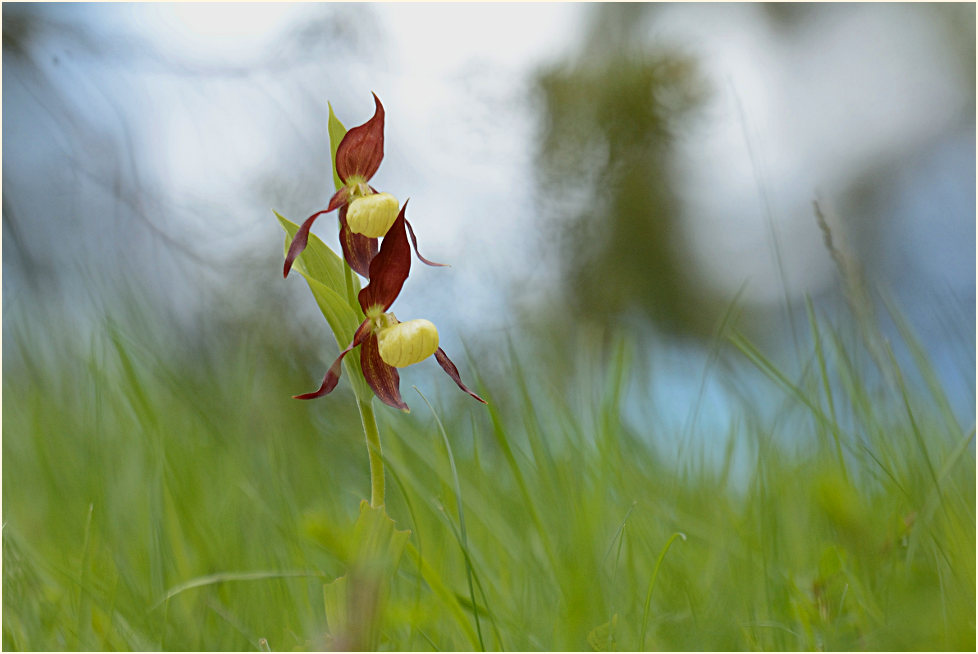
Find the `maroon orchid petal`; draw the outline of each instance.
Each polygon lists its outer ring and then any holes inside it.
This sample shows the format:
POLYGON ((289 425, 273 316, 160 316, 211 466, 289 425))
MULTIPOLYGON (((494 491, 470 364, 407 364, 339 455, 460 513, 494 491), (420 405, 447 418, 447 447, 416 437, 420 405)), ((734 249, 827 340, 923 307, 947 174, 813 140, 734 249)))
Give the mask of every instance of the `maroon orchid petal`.
POLYGON ((369 270, 370 283, 360 291, 358 297, 362 309, 366 314, 371 306, 380 306, 384 312, 393 304, 409 274, 411 259, 405 228, 405 210, 408 202, 405 203, 383 240, 380 250, 370 263, 369 270))
POLYGON ((336 157, 336 168, 338 176, 346 183, 353 176, 360 176, 365 181, 369 180, 377 170, 383 158, 384 140, 384 127, 385 111, 379 99, 374 95, 376 108, 374 116, 364 124, 350 129, 343 138, 337 148, 336 157))
POLYGON ((403 401, 399 392, 399 374, 395 368, 385 363, 380 356, 378 340, 375 334, 371 333, 365 340, 361 349, 361 368, 367 382, 379 399, 387 405, 408 412, 409 408, 403 401))
POLYGON ((345 186, 333 195, 326 209, 318 212, 309 217, 300 227, 292 241, 286 257, 283 272, 283 277, 287 277, 296 258, 303 252, 307 245, 308 237, 312 225, 319 216, 325 213, 332 211, 338 207, 344 207, 347 199, 348 191, 345 186))
MULTIPOLYGON (((342 370, 342 361, 345 356, 356 347, 362 344, 367 336, 372 336, 372 324, 370 320, 365 320, 358 328, 350 345, 344 349, 330 367, 326 374, 322 384, 318 390, 313 392, 293 396, 294 399, 306 400, 321 397, 331 392, 337 386, 342 370)), ((373 337, 375 341, 377 337, 373 337)))
POLYGON ((449 358, 443 349, 439 348, 435 353, 436 359, 447 374, 453 379, 460 389, 468 394, 475 399, 484 404, 488 404, 484 399, 479 396, 470 389, 462 382, 457 368, 449 358))
POLYGON ((337 190, 331 198, 326 209, 323 211, 329 212, 341 207, 343 207, 347 205, 349 198, 349 188, 345 187, 342 187, 337 190))
POLYGON ((440 267, 447 267, 449 264, 445 264, 433 262, 423 257, 419 252, 417 246, 417 239, 413 230, 409 222, 405 219, 405 223, 416 255, 418 259, 429 266, 440 267))
POLYGON ((347 205, 343 205, 339 211, 340 233, 340 242, 345 260, 356 273, 364 277, 369 277, 369 268, 372 261, 378 252, 378 239, 367 237, 361 234, 354 233, 349 227, 346 219, 347 205))
POLYGON ((321 215, 328 212, 324 210, 316 213, 305 220, 296 233, 291 243, 285 259, 283 271, 283 277, 287 277, 296 258, 303 252, 307 245, 308 237, 311 227, 315 220, 321 215))

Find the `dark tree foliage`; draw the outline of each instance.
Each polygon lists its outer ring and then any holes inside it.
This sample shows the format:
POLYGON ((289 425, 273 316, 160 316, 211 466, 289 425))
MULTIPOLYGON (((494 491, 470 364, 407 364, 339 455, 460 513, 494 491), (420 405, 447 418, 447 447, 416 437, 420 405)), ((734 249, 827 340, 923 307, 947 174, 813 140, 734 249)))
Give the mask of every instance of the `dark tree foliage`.
POLYGON ((594 7, 595 18, 578 54, 540 73, 537 82, 542 101, 543 139, 536 159, 541 202, 547 215, 547 233, 556 236, 549 246, 558 258, 565 301, 580 319, 611 327, 638 316, 651 320, 665 331, 679 334, 704 333, 715 318, 701 305, 704 293, 688 270, 688 251, 679 229, 678 202, 674 190, 671 160, 675 133, 705 95, 692 58, 648 46, 649 7, 643 5, 613 4, 594 7))

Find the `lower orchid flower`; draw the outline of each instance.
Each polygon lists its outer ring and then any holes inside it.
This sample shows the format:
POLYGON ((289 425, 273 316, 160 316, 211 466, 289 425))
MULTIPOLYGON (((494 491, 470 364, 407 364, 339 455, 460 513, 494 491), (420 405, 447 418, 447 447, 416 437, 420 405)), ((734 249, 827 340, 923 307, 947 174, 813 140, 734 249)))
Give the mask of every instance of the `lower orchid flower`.
POLYGON ((338 356, 329 369, 319 389, 313 392, 293 396, 297 399, 314 399, 330 393, 337 385, 341 374, 343 358, 356 347, 360 347, 361 367, 365 380, 379 399, 390 406, 403 410, 409 410, 399 391, 399 374, 396 369, 417 363, 433 355, 444 370, 463 391, 482 403, 487 403, 462 382, 457 368, 440 347, 437 329, 430 321, 419 319, 401 322, 388 310, 397 297, 409 273, 411 258, 407 238, 408 227, 405 216, 406 202, 387 232, 379 251, 369 264, 369 284, 358 293, 358 301, 366 317, 356 330, 352 342, 338 356))
MULTIPOLYGON (((369 277, 370 264, 378 251, 377 239, 385 235, 398 216, 398 201, 390 193, 379 193, 367 183, 377 171, 384 155, 384 130, 385 110, 375 94, 375 114, 370 120, 347 131, 337 146, 334 165, 339 186, 324 210, 315 213, 303 222, 292 241, 284 263, 283 276, 287 277, 295 260, 306 247, 310 230, 316 218, 339 208, 340 240, 344 258, 353 270, 362 276, 369 277)), ((417 250, 417 241, 410 224, 406 223, 417 257, 430 266, 444 266, 423 258, 417 250)))

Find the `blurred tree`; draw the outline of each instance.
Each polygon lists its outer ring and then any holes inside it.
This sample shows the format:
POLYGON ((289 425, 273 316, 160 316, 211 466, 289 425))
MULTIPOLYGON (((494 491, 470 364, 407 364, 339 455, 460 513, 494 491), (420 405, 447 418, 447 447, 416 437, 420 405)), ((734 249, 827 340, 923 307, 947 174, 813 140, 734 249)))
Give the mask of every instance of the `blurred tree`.
POLYGON ((564 298, 579 319, 612 327, 637 315, 674 334, 706 333, 716 316, 702 306, 705 292, 687 270, 688 249, 678 228, 678 200, 672 189, 671 153, 675 132, 706 95, 693 58, 648 46, 645 37, 649 6, 644 4, 606 4, 592 8, 595 15, 579 51, 568 60, 540 72, 537 83, 542 96, 543 141, 537 156, 538 184, 546 218, 546 234, 557 234, 554 244, 564 298))

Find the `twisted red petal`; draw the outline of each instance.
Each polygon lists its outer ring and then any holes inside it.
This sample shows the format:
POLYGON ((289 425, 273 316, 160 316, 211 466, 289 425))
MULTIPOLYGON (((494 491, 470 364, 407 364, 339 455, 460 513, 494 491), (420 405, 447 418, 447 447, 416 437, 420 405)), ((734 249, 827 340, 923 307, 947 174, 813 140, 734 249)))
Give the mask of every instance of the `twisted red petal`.
MULTIPOLYGON (((367 336, 372 336, 371 328, 372 324, 368 318, 358 328, 350 345, 344 349, 330 367, 325 376, 322 384, 319 389, 313 392, 293 396, 294 399, 306 400, 321 397, 331 392, 337 386, 342 370, 342 360, 352 349, 362 344, 367 336)), ((377 337, 373 337, 375 341, 377 337)))
POLYGON ((349 227, 346 219, 347 205, 343 205, 339 211, 340 233, 340 242, 345 260, 356 273, 364 277, 369 277, 369 267, 378 251, 378 239, 367 237, 361 234, 354 233, 349 227))
POLYGON ((358 298, 362 309, 366 314, 371 306, 380 306, 384 312, 393 304, 409 274, 411 259, 405 229, 405 213, 407 202, 405 203, 383 240, 380 250, 370 263, 369 268, 370 283, 360 291, 358 298))
POLYGON ((487 404, 486 400, 477 395, 462 382, 457 368, 449 358, 442 348, 438 348, 435 354, 436 359, 444 370, 455 382, 459 388, 483 404, 487 404))
POLYGON ((416 255, 418 259, 429 266, 440 267, 447 267, 448 264, 437 263, 424 258, 419 252, 417 246, 417 239, 413 230, 409 222, 405 219, 405 223, 416 255))
POLYGON ((333 195, 326 209, 318 212, 306 219, 298 230, 291 243, 285 260, 283 272, 283 277, 287 277, 295 260, 307 246, 308 236, 312 225, 319 216, 325 213, 332 211, 338 207, 345 207, 348 192, 345 186, 333 195))
POLYGON ((369 180, 377 170, 383 158, 384 140, 384 127, 385 111, 379 99, 374 93, 375 107, 375 113, 373 117, 362 125, 354 127, 347 131, 337 148, 336 155, 336 169, 339 176, 345 183, 350 177, 356 175, 362 177, 364 181, 369 180))
POLYGON ((375 334, 371 333, 363 343, 361 350, 361 368, 367 382, 381 401, 390 406, 407 412, 410 408, 404 403, 399 392, 399 374, 395 368, 385 363, 380 357, 378 340, 375 334))
POLYGON ((283 271, 283 277, 287 277, 295 260, 302 252, 306 248, 310 229, 317 217, 327 212, 325 210, 316 213, 306 219, 297 231, 291 243, 285 259, 283 271))

